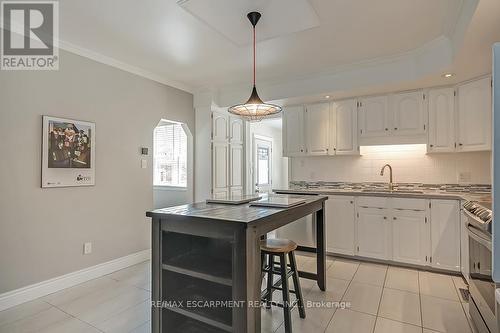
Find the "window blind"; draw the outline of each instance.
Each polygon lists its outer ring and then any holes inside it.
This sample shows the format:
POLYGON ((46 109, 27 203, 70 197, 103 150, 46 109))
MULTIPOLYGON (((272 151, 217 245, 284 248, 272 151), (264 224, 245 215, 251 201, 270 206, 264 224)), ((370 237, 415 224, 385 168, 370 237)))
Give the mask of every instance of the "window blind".
POLYGON ((166 123, 155 128, 154 133, 154 185, 159 186, 170 186, 187 187, 187 136, 181 124, 173 123, 166 123))

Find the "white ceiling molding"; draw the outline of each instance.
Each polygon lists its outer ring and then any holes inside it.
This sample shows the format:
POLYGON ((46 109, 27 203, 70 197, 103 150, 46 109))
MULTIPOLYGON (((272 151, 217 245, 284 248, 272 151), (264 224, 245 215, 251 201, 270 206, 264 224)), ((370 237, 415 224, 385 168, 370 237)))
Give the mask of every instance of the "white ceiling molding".
POLYGON ((78 46, 63 40, 59 40, 59 48, 72 53, 95 61, 139 76, 165 85, 185 91, 191 93, 195 92, 193 88, 183 83, 167 79, 164 77, 153 73, 142 68, 125 63, 118 60, 84 48, 78 46))
MULTIPOLYGON (((390 84, 405 81, 415 80, 421 77, 441 70, 449 65, 453 60, 452 44, 449 38, 441 36, 417 49, 403 54, 366 61, 335 68, 330 73, 274 82, 259 82, 259 92, 265 100, 272 101, 290 98, 344 90, 359 89, 373 85, 390 84)), ((216 91, 217 104, 225 106, 234 104, 248 97, 248 85, 222 87, 216 91)))

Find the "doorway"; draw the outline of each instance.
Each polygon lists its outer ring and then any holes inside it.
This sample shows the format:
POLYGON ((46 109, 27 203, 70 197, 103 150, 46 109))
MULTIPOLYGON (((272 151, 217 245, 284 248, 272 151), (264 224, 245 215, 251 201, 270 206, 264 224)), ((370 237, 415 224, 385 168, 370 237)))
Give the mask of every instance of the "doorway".
POLYGON ((255 193, 270 193, 272 190, 272 147, 273 143, 272 138, 256 135, 254 135, 253 145, 254 149, 253 164, 254 183, 255 187, 254 186, 255 193))

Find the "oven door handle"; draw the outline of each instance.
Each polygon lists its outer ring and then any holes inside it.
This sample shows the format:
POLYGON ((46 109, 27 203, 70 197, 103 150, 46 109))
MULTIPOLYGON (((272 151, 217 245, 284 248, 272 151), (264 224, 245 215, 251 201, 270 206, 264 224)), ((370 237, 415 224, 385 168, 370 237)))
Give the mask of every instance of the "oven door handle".
POLYGON ((480 228, 484 230, 488 230, 488 223, 485 222, 478 217, 471 213, 465 209, 462 209, 462 212, 464 212, 468 218, 472 219, 475 223, 476 221, 475 226, 476 228, 480 228))
POLYGON ((479 243, 484 246, 491 251, 492 249, 492 244, 491 240, 485 238, 474 232, 474 228, 475 229, 479 231, 480 230, 473 225, 469 224, 468 225, 467 227, 469 236, 470 237, 479 243))

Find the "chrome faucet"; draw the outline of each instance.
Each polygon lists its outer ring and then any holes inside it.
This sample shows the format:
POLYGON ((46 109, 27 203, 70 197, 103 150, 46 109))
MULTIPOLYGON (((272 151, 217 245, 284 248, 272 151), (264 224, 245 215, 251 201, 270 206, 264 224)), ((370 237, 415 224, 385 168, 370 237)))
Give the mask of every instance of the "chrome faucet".
POLYGON ((384 171, 386 167, 388 167, 390 172, 390 178, 388 186, 389 191, 393 191, 394 187, 393 182, 393 170, 390 164, 385 164, 382 168, 380 172, 380 176, 382 176, 384 175, 384 171))

